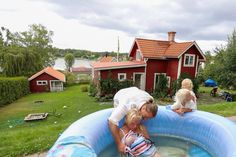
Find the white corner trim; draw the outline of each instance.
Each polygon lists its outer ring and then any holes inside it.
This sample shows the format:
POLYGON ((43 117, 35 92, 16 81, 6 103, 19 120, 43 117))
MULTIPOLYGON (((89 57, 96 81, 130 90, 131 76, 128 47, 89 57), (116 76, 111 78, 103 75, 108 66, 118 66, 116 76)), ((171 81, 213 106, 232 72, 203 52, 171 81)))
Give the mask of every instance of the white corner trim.
POLYGON ((196 63, 195 76, 196 77, 198 73, 198 68, 199 62, 198 64, 199 56, 197 55, 196 63))
POLYGON ((177 78, 178 79, 180 75, 182 67, 182 57, 183 59, 182 55, 179 59, 178 63, 178 67, 177 78))

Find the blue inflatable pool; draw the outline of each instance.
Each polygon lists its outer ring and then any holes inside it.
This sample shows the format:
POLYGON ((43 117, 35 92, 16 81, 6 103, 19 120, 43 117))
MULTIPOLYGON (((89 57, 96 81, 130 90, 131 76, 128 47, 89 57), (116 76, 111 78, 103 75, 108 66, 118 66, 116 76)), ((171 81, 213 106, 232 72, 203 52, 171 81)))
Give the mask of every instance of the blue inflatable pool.
MULTIPOLYGON (((217 157, 236 157, 236 127, 235 123, 223 117, 213 114, 205 112, 200 111, 196 111, 189 113, 187 113, 182 117, 164 107, 160 106, 157 116, 154 118, 145 122, 145 124, 150 134, 151 135, 155 136, 156 134, 161 135, 166 135, 178 137, 186 139, 191 141, 197 144, 205 149, 212 154, 217 157)), ((107 120, 113 109, 106 109, 91 114, 84 117, 73 123, 58 139, 50 150, 47 156, 50 157, 65 157, 69 156, 74 157, 95 157, 105 148, 109 145, 114 142, 112 136, 108 127, 107 120)))

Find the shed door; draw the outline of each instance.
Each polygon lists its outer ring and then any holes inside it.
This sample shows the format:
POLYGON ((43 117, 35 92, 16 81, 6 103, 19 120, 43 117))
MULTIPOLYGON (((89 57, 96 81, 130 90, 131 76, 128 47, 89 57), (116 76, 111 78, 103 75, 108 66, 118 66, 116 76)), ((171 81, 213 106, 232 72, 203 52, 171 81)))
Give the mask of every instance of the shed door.
POLYGON ((140 89, 145 90, 145 84, 144 73, 135 73, 134 76, 134 85, 140 89))

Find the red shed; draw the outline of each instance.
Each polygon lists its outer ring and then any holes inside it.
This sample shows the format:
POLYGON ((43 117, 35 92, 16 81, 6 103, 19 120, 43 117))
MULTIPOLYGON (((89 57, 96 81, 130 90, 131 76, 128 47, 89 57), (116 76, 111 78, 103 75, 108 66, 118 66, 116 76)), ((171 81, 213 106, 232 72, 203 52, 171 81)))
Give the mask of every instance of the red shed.
POLYGON ((65 82, 65 75, 62 73, 56 70, 55 70, 51 67, 46 67, 46 68, 38 72, 32 76, 28 79, 30 83, 30 91, 33 92, 40 92, 57 91, 63 91, 63 82, 65 82))
MULTIPOLYGON (((112 77, 120 80, 120 78, 131 79, 135 82, 136 86, 147 91, 152 92, 155 88, 156 81, 158 82, 160 74, 163 74, 167 77, 169 86, 174 81, 180 77, 181 73, 185 73, 189 74, 194 79, 197 75, 200 63, 206 61, 205 57, 203 53, 195 41, 185 42, 175 42, 175 36, 176 32, 168 32, 168 39, 167 41, 136 38, 131 48, 129 55, 131 59, 130 66, 120 66, 116 67, 103 63, 96 63, 92 64, 93 70, 92 69, 93 79, 95 82, 100 79, 103 79, 107 77, 107 71, 111 71, 112 77), (142 63, 142 68, 135 65, 138 63, 142 63)), ((123 62, 118 62, 115 64, 123 64, 123 62)))

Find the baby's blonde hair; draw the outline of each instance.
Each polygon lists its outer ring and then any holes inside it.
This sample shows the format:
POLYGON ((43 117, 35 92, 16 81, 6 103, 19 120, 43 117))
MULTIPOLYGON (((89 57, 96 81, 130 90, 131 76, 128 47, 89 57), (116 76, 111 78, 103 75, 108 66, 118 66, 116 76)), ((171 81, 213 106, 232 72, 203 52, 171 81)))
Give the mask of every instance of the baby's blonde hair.
POLYGON ((176 99, 180 101, 182 104, 188 97, 188 96, 192 95, 191 94, 189 90, 187 89, 179 89, 176 94, 176 99))
POLYGON ((192 79, 186 78, 181 82, 181 86, 183 86, 180 88, 191 90, 192 92, 193 88, 193 84, 191 80, 192 79))
POLYGON ((126 124, 130 124, 133 120, 140 120, 141 121, 142 120, 142 116, 140 112, 139 113, 138 109, 134 108, 130 110, 126 116, 126 120, 125 121, 126 124))

